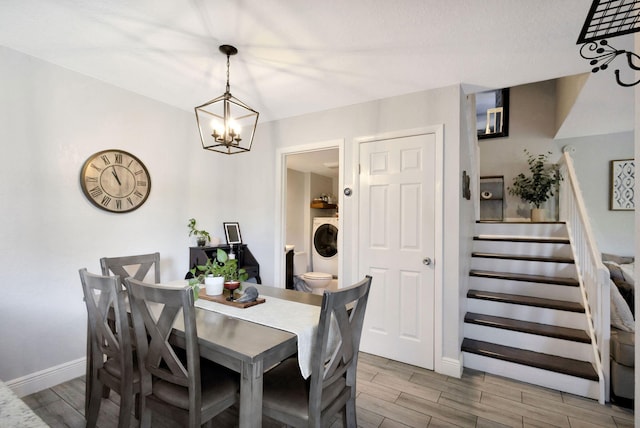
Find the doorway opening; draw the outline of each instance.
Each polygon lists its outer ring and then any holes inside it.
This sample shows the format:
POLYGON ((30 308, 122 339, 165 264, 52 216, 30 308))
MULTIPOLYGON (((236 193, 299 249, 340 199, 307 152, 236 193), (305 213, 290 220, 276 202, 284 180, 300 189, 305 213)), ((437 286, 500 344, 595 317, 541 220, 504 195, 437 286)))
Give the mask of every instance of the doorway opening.
MULTIPOLYGON (((312 290, 298 279, 296 288, 294 281, 295 276, 316 270, 313 265, 314 246, 313 237, 314 218, 326 217, 336 219, 340 230, 340 212, 342 199, 339 191, 342 187, 343 139, 286 148, 278 151, 276 160, 278 173, 277 190, 278 197, 276 218, 278 221, 276 234, 275 265, 275 283, 282 287, 312 290)), ((337 264, 337 271, 330 273, 334 278, 326 285, 331 288, 338 288, 342 270, 343 255, 340 250, 343 239, 342 233, 338 233, 337 246, 338 251, 334 259, 337 264)))

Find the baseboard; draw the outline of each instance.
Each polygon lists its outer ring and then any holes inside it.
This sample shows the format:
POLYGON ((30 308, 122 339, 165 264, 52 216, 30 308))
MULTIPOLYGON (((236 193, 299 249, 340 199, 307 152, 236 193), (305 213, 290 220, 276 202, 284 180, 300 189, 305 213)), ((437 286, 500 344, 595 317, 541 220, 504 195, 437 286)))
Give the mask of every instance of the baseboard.
POLYGON ((440 360, 439 364, 436 365, 436 372, 442 374, 453 377, 457 378, 461 378, 463 370, 463 365, 461 360, 450 358, 443 357, 440 360))
POLYGON ((86 370, 86 358, 83 357, 78 359, 15 379, 5 382, 8 387, 20 398, 43 390, 68 381, 77 377, 84 375, 86 370))

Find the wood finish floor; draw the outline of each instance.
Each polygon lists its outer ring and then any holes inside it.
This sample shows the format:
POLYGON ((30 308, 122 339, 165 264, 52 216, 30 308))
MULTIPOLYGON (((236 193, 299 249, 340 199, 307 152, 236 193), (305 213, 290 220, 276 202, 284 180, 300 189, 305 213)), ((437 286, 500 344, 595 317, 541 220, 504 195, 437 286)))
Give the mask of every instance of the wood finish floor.
MULTIPOLYGON (((359 362, 357 403, 359 426, 367 428, 446 427, 564 427, 572 428, 607 427, 617 428, 634 426, 632 410, 609 404, 603 406, 592 400, 507 379, 477 371, 465 370, 461 380, 368 354, 361 353, 359 362)), ((51 427, 84 427, 84 378, 77 378, 68 382, 23 398, 26 403, 51 427)), ((97 426, 104 428, 116 427, 118 416, 118 394, 112 393, 109 399, 103 400, 97 426)), ((231 409, 215 418, 214 427, 226 428, 237 426, 237 409, 231 409)), ((171 428, 178 426, 170 422, 154 419, 152 427, 171 428)), ((278 427, 282 425, 266 419, 263 425, 267 428, 278 427)), ((332 428, 342 426, 340 419, 334 423, 332 428)), ((132 428, 136 420, 132 417, 132 428)))

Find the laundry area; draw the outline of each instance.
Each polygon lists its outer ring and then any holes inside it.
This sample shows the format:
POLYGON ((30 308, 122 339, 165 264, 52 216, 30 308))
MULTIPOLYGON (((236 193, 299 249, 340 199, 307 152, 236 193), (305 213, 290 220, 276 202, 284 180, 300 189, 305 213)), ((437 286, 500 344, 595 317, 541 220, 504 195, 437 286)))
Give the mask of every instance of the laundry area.
POLYGON ((286 244, 284 249, 286 254, 286 288, 318 294, 322 294, 324 289, 337 289, 339 285, 338 278, 340 251, 338 242, 339 224, 339 209, 336 196, 338 189, 338 149, 331 149, 308 153, 296 154, 287 156, 286 216, 286 244))

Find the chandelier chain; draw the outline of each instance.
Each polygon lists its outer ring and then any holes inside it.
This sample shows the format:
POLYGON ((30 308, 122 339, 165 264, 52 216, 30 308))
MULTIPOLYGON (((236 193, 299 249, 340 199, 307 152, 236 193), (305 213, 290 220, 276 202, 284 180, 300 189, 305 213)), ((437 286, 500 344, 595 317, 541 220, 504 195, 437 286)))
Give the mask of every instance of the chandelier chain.
POLYGON ((230 91, 230 85, 229 81, 230 77, 230 56, 231 55, 227 54, 227 73, 226 78, 227 76, 226 85, 226 92, 229 93, 230 91))

